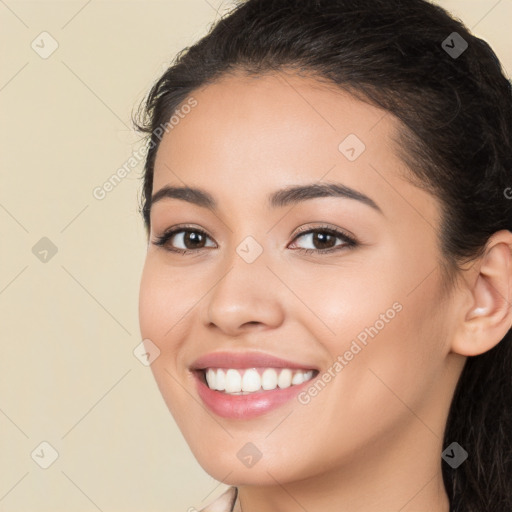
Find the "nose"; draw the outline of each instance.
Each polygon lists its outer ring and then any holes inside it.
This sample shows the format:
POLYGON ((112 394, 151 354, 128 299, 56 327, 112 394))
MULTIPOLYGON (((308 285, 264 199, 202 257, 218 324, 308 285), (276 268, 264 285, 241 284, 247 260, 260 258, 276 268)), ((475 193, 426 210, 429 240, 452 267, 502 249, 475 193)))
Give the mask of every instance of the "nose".
POLYGON ((203 323, 209 328, 216 327, 226 335, 235 336, 254 329, 278 328, 284 320, 284 305, 285 296, 277 278, 267 266, 264 258, 260 256, 256 261, 249 264, 236 254, 229 261, 229 267, 213 286, 205 298, 203 310, 203 323))

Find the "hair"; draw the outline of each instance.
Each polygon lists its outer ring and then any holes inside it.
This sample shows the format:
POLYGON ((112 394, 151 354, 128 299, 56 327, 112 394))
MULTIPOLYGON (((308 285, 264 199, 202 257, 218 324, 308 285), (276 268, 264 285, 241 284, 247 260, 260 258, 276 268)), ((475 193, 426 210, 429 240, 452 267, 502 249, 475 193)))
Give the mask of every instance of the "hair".
MULTIPOLYGON (((202 39, 178 53, 169 67, 152 87, 133 119, 136 129, 148 136, 149 147, 143 172, 143 191, 139 210, 149 234, 154 165, 161 135, 158 130, 195 90, 232 73, 260 76, 290 70, 298 74, 309 74, 391 114, 398 120, 397 151, 410 173, 407 179, 439 200, 442 215, 438 236, 442 259, 440 264, 447 286, 453 284, 464 263, 473 261, 483 254, 490 236, 501 229, 512 230, 512 203, 504 192, 511 183, 512 155, 511 141, 512 87, 491 47, 440 7, 423 0, 247 0, 237 4, 216 23, 202 39), (444 42, 455 32, 464 39, 468 47, 459 55, 448 54, 444 42)), ((456 441, 469 453, 468 459, 455 469, 443 462, 441 469, 452 512, 501 512, 512 510, 512 329, 493 349, 480 355, 468 357, 454 392, 443 440, 444 447, 456 441)))

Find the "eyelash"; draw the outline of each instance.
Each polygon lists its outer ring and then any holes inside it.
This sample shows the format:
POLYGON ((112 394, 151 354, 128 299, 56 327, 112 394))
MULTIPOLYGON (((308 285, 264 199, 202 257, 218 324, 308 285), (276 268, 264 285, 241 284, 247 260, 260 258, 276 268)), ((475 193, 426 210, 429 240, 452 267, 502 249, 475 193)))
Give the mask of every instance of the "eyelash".
MULTIPOLYGON (((295 250, 305 254, 321 254, 323 255, 341 250, 346 248, 350 249, 355 247, 360 244, 354 238, 339 230, 326 226, 318 226, 320 227, 300 230, 292 241, 293 242, 300 237, 312 233, 321 232, 334 236, 343 240, 344 244, 337 245, 331 248, 325 249, 309 249, 299 248, 295 250)), ((209 238, 208 234, 204 231, 200 229, 187 226, 178 226, 165 231, 162 235, 157 237, 153 244, 171 252, 183 255, 190 253, 197 252, 207 248, 205 247, 197 249, 180 249, 167 247, 166 244, 174 235, 183 232, 192 232, 199 233, 205 237, 209 238)))

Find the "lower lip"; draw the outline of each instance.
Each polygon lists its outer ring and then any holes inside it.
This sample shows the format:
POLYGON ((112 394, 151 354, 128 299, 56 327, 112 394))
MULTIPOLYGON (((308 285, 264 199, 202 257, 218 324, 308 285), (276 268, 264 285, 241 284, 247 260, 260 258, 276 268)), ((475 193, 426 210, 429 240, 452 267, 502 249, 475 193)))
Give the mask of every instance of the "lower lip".
POLYGON ((201 379, 196 371, 194 372, 197 382, 197 391, 206 406, 213 412, 219 416, 226 418, 245 419, 250 419, 266 413, 289 401, 293 398, 305 387, 311 384, 313 378, 301 384, 288 387, 283 389, 277 388, 273 390, 256 392, 245 395, 232 395, 210 389, 201 379))

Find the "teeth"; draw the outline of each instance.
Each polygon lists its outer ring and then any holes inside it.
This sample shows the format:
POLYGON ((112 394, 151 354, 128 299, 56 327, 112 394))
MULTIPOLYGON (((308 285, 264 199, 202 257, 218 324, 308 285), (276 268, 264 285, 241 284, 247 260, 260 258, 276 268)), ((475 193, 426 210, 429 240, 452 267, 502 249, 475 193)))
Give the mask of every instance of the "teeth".
MULTIPOLYGON (((221 390, 221 391, 225 390, 226 376, 225 372, 221 369, 220 369, 216 371, 215 380, 215 388, 213 389, 221 390)), ((212 372, 215 374, 214 370, 212 372)))
POLYGON ((228 369, 226 373, 225 391, 228 393, 240 392, 242 389, 242 378, 240 374, 237 370, 233 369, 228 369))
POLYGON ((206 378, 208 385, 211 389, 217 389, 216 386, 216 373, 213 369, 209 368, 206 373, 206 378))
POLYGON ((267 368, 261 373, 254 368, 244 370, 232 369, 220 369, 208 368, 205 373, 208 386, 211 389, 237 395, 258 392, 264 390, 272 390, 278 387, 282 389, 308 381, 313 377, 313 370, 299 370, 267 368))
POLYGON ((278 377, 278 386, 281 388, 286 388, 291 386, 292 375, 292 371, 289 369, 282 369, 278 377))
POLYGON ((247 392, 251 392, 258 391, 261 387, 261 378, 257 370, 253 369, 248 369, 243 373, 242 381, 241 390, 247 392))
POLYGON ((300 384, 304 382, 304 374, 301 372, 296 372, 291 381, 291 384, 294 385, 300 384))
POLYGON ((276 388, 278 384, 278 379, 276 370, 269 368, 263 371, 262 378, 262 390, 272 390, 276 388))

